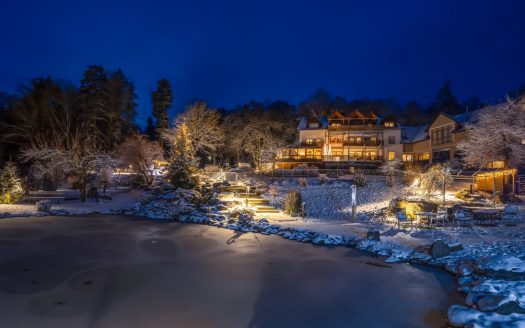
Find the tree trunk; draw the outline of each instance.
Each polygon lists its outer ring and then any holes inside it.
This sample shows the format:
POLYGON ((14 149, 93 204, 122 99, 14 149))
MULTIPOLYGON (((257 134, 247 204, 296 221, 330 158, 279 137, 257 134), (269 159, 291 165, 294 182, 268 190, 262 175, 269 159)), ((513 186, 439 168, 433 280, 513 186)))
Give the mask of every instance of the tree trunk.
POLYGON ((83 203, 86 200, 87 196, 86 185, 87 187, 87 177, 82 176, 80 177, 79 178, 79 183, 80 199, 83 203))

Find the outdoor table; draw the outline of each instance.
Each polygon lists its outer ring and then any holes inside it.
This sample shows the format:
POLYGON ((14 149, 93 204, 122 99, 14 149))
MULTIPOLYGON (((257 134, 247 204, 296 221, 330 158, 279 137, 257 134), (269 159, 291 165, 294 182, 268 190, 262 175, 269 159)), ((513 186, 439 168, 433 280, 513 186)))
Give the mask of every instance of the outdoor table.
POLYGON ((415 215, 417 220, 421 223, 422 222, 427 224, 428 228, 431 228, 435 219, 437 214, 433 212, 416 212, 415 215))
POLYGON ((500 217, 500 210, 488 209, 476 209, 472 211, 472 212, 474 220, 478 222, 480 224, 497 224, 497 222, 501 220, 500 217))

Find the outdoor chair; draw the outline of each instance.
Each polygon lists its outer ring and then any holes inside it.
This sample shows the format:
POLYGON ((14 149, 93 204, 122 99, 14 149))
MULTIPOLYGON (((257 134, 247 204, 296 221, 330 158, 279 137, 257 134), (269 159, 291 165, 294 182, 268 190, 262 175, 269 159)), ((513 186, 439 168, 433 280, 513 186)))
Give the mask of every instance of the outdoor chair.
POLYGON ((397 210, 396 208, 396 221, 399 229, 401 228, 401 224, 412 224, 412 220, 409 219, 406 213, 406 209, 402 208, 398 208, 397 210))
POLYGON ((472 228, 474 224, 474 220, 472 215, 468 212, 464 210, 456 210, 454 213, 454 220, 456 224, 457 222, 458 227, 458 229, 461 225, 466 226, 470 225, 472 228))
POLYGON ((435 219, 434 220, 435 223, 441 223, 443 228, 444 228, 446 223, 449 221, 448 216, 448 212, 445 210, 439 210, 436 215, 435 219))
POLYGON ((506 206, 503 211, 501 218, 502 223, 508 225, 517 225, 518 221, 519 211, 518 207, 514 206, 506 206))

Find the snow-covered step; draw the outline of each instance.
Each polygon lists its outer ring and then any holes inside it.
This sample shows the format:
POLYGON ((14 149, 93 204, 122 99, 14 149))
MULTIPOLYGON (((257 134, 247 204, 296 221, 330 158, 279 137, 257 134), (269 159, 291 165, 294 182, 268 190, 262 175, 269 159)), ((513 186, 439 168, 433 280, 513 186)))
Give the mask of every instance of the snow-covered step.
POLYGON ((255 193, 248 193, 244 192, 240 193, 241 192, 236 192, 235 195, 236 196, 240 198, 259 198, 259 195, 255 193))
POLYGON ((271 206, 255 206, 255 212, 258 213, 278 213, 279 211, 279 210, 271 206))
POLYGON ((269 200, 261 198, 249 198, 246 200, 248 205, 269 205, 269 200))

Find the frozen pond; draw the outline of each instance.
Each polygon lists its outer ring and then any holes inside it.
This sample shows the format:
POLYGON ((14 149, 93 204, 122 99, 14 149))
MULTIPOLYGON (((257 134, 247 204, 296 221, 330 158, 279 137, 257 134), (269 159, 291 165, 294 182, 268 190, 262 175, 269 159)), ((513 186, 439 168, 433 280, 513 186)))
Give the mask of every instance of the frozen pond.
POLYGON ((157 223, 132 217, 103 215, 102 216, 0 219, 0 327, 297 327, 445 327, 446 309, 452 304, 462 304, 462 299, 455 289, 453 277, 439 270, 403 264, 384 266, 381 259, 370 257, 356 250, 344 248, 325 248, 286 240, 276 236, 257 235, 198 225, 170 223, 157 223))

